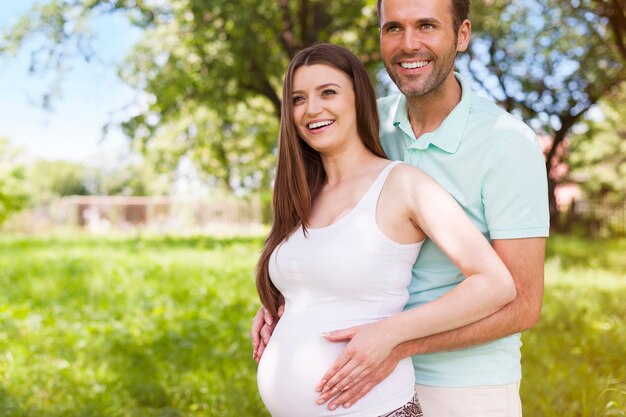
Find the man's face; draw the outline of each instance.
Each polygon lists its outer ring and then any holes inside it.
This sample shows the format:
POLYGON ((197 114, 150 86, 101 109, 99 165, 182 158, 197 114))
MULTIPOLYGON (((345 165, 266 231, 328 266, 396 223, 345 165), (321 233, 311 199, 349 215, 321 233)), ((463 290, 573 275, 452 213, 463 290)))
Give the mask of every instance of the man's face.
POLYGON ((465 50, 467 44, 464 37, 458 40, 453 28, 453 18, 450 0, 384 0, 381 5, 380 24, 381 55, 385 66, 390 76, 401 92, 408 97, 424 96, 437 90, 453 70, 457 51, 465 50))

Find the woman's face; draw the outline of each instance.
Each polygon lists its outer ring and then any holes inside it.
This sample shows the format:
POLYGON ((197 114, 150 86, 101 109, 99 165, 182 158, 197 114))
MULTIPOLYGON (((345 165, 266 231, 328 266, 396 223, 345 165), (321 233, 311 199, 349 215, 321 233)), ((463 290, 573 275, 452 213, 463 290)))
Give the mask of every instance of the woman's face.
POLYGON ((292 98, 293 112, 293 119, 299 136, 310 146, 322 154, 327 154, 352 146, 355 142, 359 143, 356 118, 355 96, 352 81, 345 73, 330 66, 322 64, 299 67, 294 73, 292 98))

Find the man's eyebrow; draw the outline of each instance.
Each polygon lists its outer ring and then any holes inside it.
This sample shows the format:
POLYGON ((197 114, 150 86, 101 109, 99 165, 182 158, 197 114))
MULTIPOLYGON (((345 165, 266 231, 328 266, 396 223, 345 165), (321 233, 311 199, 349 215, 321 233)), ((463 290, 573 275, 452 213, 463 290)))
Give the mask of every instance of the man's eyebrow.
POLYGON ((423 18, 417 19, 415 23, 419 25, 424 24, 441 25, 441 22, 437 19, 433 17, 425 17, 427 18, 423 18))
MULTIPOLYGON (((420 18, 416 19, 413 23, 416 25, 429 24, 434 25, 441 26, 441 22, 437 19, 433 17, 423 17, 425 18, 420 18)), ((384 29, 390 26, 402 26, 402 23, 401 23, 397 21, 388 21, 383 24, 382 27, 384 29)))
POLYGON ((391 26, 396 26, 401 25, 400 22, 394 21, 386 21, 382 26, 383 29, 388 27, 391 26))

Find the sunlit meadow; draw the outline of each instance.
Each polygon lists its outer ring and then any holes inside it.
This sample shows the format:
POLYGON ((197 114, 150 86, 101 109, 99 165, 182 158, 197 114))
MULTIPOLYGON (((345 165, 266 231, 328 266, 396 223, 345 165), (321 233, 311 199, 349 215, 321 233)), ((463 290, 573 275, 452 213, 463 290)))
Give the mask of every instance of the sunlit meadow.
MULTIPOLYGON (((253 270, 263 238, 171 237, 93 237, 73 235, 44 238, 0 237, 0 416, 221 416, 267 416, 258 397, 248 334, 250 320, 258 305, 253 280, 253 270)), ((522 389, 525 417, 624 416, 626 401, 626 367, 624 363, 626 340, 626 240, 587 241, 558 235, 550 240, 546 265, 546 294, 541 324, 523 336, 524 374, 522 389)))

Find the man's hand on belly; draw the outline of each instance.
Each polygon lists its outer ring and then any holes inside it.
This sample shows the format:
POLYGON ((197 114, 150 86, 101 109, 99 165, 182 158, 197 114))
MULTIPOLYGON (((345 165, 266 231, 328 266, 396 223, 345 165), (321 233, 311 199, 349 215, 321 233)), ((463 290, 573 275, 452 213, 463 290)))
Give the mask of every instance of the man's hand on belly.
POLYGON ((401 358, 391 354, 395 345, 393 341, 384 336, 383 321, 336 331, 323 335, 326 339, 332 342, 341 342, 350 341, 340 356, 322 378, 316 389, 320 394, 317 401, 320 405, 335 397, 328 407, 331 411, 342 405, 347 408, 364 396, 375 386, 387 377, 396 367, 401 358))
POLYGON ((280 305, 278 309, 278 317, 274 318, 264 307, 260 307, 252 322, 251 332, 251 336, 253 347, 253 358, 258 364, 277 323, 284 311, 284 305, 280 305))

